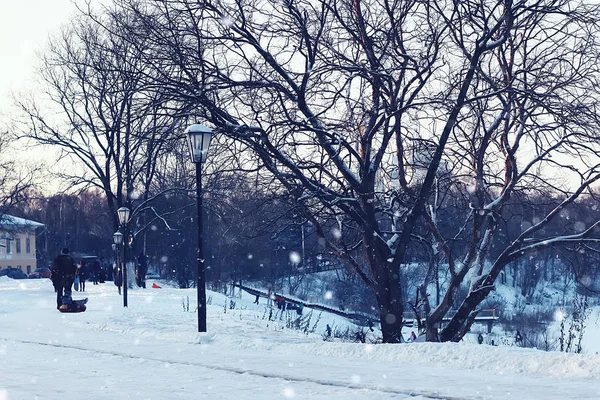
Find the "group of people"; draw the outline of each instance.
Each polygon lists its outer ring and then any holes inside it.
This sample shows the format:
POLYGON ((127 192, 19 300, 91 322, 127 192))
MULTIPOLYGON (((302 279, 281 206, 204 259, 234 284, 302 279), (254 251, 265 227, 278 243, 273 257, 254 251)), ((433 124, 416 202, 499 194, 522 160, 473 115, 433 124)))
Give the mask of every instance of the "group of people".
MULTIPOLYGON (((63 248, 60 255, 56 257, 53 262, 51 270, 52 274, 52 281, 57 297, 57 309, 60 309, 61 305, 72 302, 72 289, 84 292, 86 280, 91 279, 94 285, 99 284, 99 280, 104 281, 102 274, 102 265, 103 259, 95 260, 90 263, 86 263, 82 260, 77 264, 72 257, 68 248, 63 248)), ((145 288, 145 278, 148 266, 147 261, 147 257, 143 253, 138 257, 136 271, 136 281, 139 286, 145 288)), ((120 295, 123 282, 122 272, 115 264, 113 280, 118 289, 120 295)))
MULTIPOLYGON (((138 255, 135 271, 135 280, 138 287, 142 288, 146 288, 146 277, 148 270, 148 257, 144 253, 140 253, 139 257, 138 255)), ((121 288, 123 284, 123 272, 119 265, 114 264, 113 267, 114 284, 118 287, 119 294, 121 294, 121 288)))
POLYGON ((88 279, 92 281, 94 285, 98 285, 99 281, 104 282, 104 278, 102 275, 103 271, 102 270, 101 261, 95 260, 89 263, 85 263, 82 259, 77 266, 75 278, 74 283, 74 290, 85 291, 85 284, 88 279))
POLYGON ((285 300, 282 296, 276 294, 275 298, 275 302, 278 308, 282 310, 282 311, 289 310, 296 310, 296 311, 298 315, 302 315, 303 311, 304 305, 301 303, 296 304, 285 300))

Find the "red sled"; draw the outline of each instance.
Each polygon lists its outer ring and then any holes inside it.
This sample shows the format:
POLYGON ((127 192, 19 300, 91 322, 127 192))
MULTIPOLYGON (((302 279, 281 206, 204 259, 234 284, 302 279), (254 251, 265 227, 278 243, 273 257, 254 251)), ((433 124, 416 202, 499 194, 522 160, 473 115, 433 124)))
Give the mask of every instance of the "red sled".
POLYGON ((155 283, 153 283, 152 286, 152 288, 162 288, 160 286, 155 283))

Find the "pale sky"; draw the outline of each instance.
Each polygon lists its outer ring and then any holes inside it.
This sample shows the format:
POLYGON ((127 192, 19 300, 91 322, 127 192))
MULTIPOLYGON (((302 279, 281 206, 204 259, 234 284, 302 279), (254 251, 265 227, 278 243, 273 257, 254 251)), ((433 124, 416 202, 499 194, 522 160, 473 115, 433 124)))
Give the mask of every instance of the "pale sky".
MULTIPOLYGON (((4 125, 8 126, 11 116, 15 115, 13 100, 13 95, 17 95, 21 92, 31 91, 35 92, 35 72, 38 61, 37 53, 41 52, 45 47, 51 34, 58 32, 61 26, 67 23, 75 11, 74 0, 0 0, 0 132, 4 125)), ((24 159, 38 162, 43 161, 51 165, 55 162, 56 152, 49 148, 32 150, 18 146, 6 156, 24 159)), ((59 182, 51 179, 46 178, 40 188, 55 192, 59 190, 59 182)))
POLYGON ((58 30, 62 24, 66 23, 74 11, 75 7, 72 0, 0 0, 0 115, 9 113, 11 102, 11 93, 32 87, 36 62, 37 62, 36 53, 43 49, 48 39, 49 34, 58 30))

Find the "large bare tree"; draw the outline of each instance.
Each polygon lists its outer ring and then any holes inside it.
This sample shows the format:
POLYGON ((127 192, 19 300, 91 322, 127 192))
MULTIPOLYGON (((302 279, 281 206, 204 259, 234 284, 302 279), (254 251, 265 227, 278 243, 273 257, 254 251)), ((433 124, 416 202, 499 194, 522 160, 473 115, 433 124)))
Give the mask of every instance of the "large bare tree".
POLYGON ((230 1, 174 0, 117 0, 108 13, 114 15, 125 9, 130 17, 112 31, 138 50, 147 86, 157 88, 187 116, 199 118, 252 153, 245 164, 264 168, 298 199, 325 246, 353 267, 376 296, 384 342, 399 342, 404 308, 401 280, 411 246, 428 234, 433 251, 448 265, 451 282, 438 305, 426 300, 434 267, 426 275, 421 292, 426 312, 428 340, 461 340, 501 271, 512 262, 532 252, 562 244, 597 240, 596 223, 546 238, 542 228, 586 192, 599 177, 596 150, 598 81, 597 58, 598 6, 564 0, 504 1, 270 0, 230 1), (494 259, 489 251, 495 245, 504 206, 516 192, 533 190, 543 184, 563 196, 563 202, 510 240, 494 259), (440 228, 444 190, 463 192, 464 220, 455 222, 452 236, 440 228), (461 305, 447 326, 438 334, 440 323, 454 302, 461 305), (571 175, 566 186, 549 179, 566 171, 571 175), (463 283, 469 284, 464 298, 456 298, 463 283))

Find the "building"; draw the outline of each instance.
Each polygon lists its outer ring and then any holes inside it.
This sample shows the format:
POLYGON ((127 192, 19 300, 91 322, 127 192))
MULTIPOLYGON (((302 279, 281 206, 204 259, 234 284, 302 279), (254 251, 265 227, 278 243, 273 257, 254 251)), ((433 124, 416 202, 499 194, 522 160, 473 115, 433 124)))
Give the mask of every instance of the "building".
POLYGON ((36 249, 36 229, 43 227, 45 225, 38 222, 8 215, 0 215, 0 268, 6 268, 8 267, 17 268, 28 274, 37 268, 36 249))

